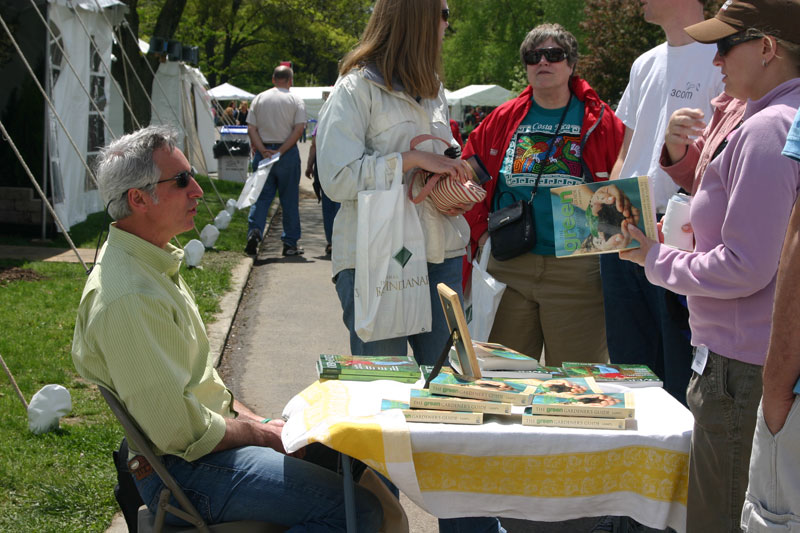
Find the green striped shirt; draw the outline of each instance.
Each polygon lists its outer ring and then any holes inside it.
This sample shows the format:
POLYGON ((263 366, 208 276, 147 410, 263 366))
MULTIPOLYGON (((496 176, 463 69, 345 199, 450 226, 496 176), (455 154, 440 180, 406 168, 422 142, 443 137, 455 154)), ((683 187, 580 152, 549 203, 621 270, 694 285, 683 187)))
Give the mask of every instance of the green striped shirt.
POLYGON ((192 293, 179 274, 183 251, 170 245, 162 249, 128 232, 118 229, 112 223, 107 243, 103 246, 96 265, 86 283, 78 311, 72 349, 73 361, 78 372, 89 381, 102 385, 114 392, 153 444, 158 454, 171 454, 192 461, 209 453, 222 439, 226 431, 225 417, 235 417, 232 395, 213 368, 208 339, 192 293))

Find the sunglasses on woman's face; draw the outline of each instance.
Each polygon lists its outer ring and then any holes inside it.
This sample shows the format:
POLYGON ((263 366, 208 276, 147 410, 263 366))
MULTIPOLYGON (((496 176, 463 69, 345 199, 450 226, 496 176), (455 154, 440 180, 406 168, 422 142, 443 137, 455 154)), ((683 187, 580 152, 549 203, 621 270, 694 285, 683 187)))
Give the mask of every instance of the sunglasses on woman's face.
POLYGON ((556 47, 552 47, 548 48, 542 48, 526 51, 523 57, 527 65, 537 65, 543 56, 549 63, 557 63, 565 60, 567 56, 566 52, 564 49, 556 47))
POLYGON ((178 188, 186 188, 189 184, 192 178, 194 178, 196 172, 194 168, 189 169, 191 170, 185 170, 170 178, 169 178, 155 182, 158 184, 175 180, 178 188))
POLYGON ((442 19, 444 22, 448 22, 450 13, 450 10, 447 8, 441 10, 441 15, 442 19))
POLYGON ((740 32, 716 41, 717 49, 719 56, 722 57, 729 53, 732 48, 740 44, 750 41, 762 38, 761 35, 746 34, 745 32, 740 32))

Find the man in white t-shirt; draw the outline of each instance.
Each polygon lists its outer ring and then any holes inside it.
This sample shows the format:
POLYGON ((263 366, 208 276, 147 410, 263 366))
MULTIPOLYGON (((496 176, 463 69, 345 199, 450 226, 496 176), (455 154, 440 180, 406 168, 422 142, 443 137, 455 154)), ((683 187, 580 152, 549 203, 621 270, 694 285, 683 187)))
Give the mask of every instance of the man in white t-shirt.
MULTIPOLYGON (((626 127, 622 148, 610 178, 649 175, 653 191, 656 211, 660 218, 664 213, 669 199, 679 188, 660 167, 659 160, 667 123, 673 111, 685 107, 701 109, 707 118, 712 115, 711 99, 722 92, 721 73, 711 62, 717 50, 714 46, 695 42, 682 28, 703 20, 703 2, 696 0, 645 0, 642 5, 645 21, 662 26, 668 40, 636 58, 631 70, 630 79, 616 112, 626 127)), ((616 254, 601 255, 601 266, 608 347, 611 363, 647 364, 663 379, 665 389, 686 405, 686 390, 691 374, 691 349, 685 307, 680 304, 677 296, 649 283, 642 267, 630 262, 620 260, 616 254)))
POLYGON ((297 143, 305 126, 306 118, 304 103, 301 98, 290 92, 293 80, 293 72, 290 67, 282 65, 274 69, 272 80, 274 87, 257 95, 252 102, 247 118, 248 133, 254 153, 253 164, 254 171, 261 159, 268 159, 279 153, 279 160, 272 164, 268 178, 256 202, 250 209, 248 220, 248 235, 246 253, 255 255, 264 232, 268 209, 277 191, 281 202, 283 231, 282 236, 284 256, 300 255, 304 250, 297 245, 301 232, 299 209, 300 158, 297 143))

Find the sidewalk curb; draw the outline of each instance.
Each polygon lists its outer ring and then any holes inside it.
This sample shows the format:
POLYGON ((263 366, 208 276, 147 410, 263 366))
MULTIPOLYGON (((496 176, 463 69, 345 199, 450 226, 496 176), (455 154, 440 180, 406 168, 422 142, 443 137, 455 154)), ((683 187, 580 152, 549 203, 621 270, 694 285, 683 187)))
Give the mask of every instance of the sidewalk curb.
POLYGON ((213 363, 214 368, 218 367, 229 335, 232 323, 254 262, 254 258, 249 256, 242 259, 232 270, 231 288, 220 300, 220 312, 214 315, 214 321, 207 325, 207 334, 210 346, 210 352, 214 358, 213 363))

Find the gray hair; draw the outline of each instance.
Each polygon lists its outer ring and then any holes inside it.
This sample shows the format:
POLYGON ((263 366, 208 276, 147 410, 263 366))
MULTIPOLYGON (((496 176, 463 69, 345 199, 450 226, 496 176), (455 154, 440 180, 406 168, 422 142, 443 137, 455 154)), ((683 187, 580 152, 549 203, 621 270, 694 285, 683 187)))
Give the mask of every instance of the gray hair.
POLYGON ((173 128, 166 126, 149 126, 121 137, 102 149, 96 163, 96 175, 101 196, 110 216, 114 220, 124 219, 132 214, 126 194, 129 189, 140 189, 149 194, 157 204, 156 183, 160 177, 160 171, 153 159, 154 151, 163 148, 174 149, 178 134, 173 128))
POLYGON ((562 26, 556 23, 545 23, 535 27, 527 34, 520 47, 520 57, 524 65, 525 62, 524 57, 526 53, 535 49, 545 41, 551 39, 566 52, 568 65, 573 68, 576 64, 578 59, 578 43, 573 34, 568 31, 562 26))

